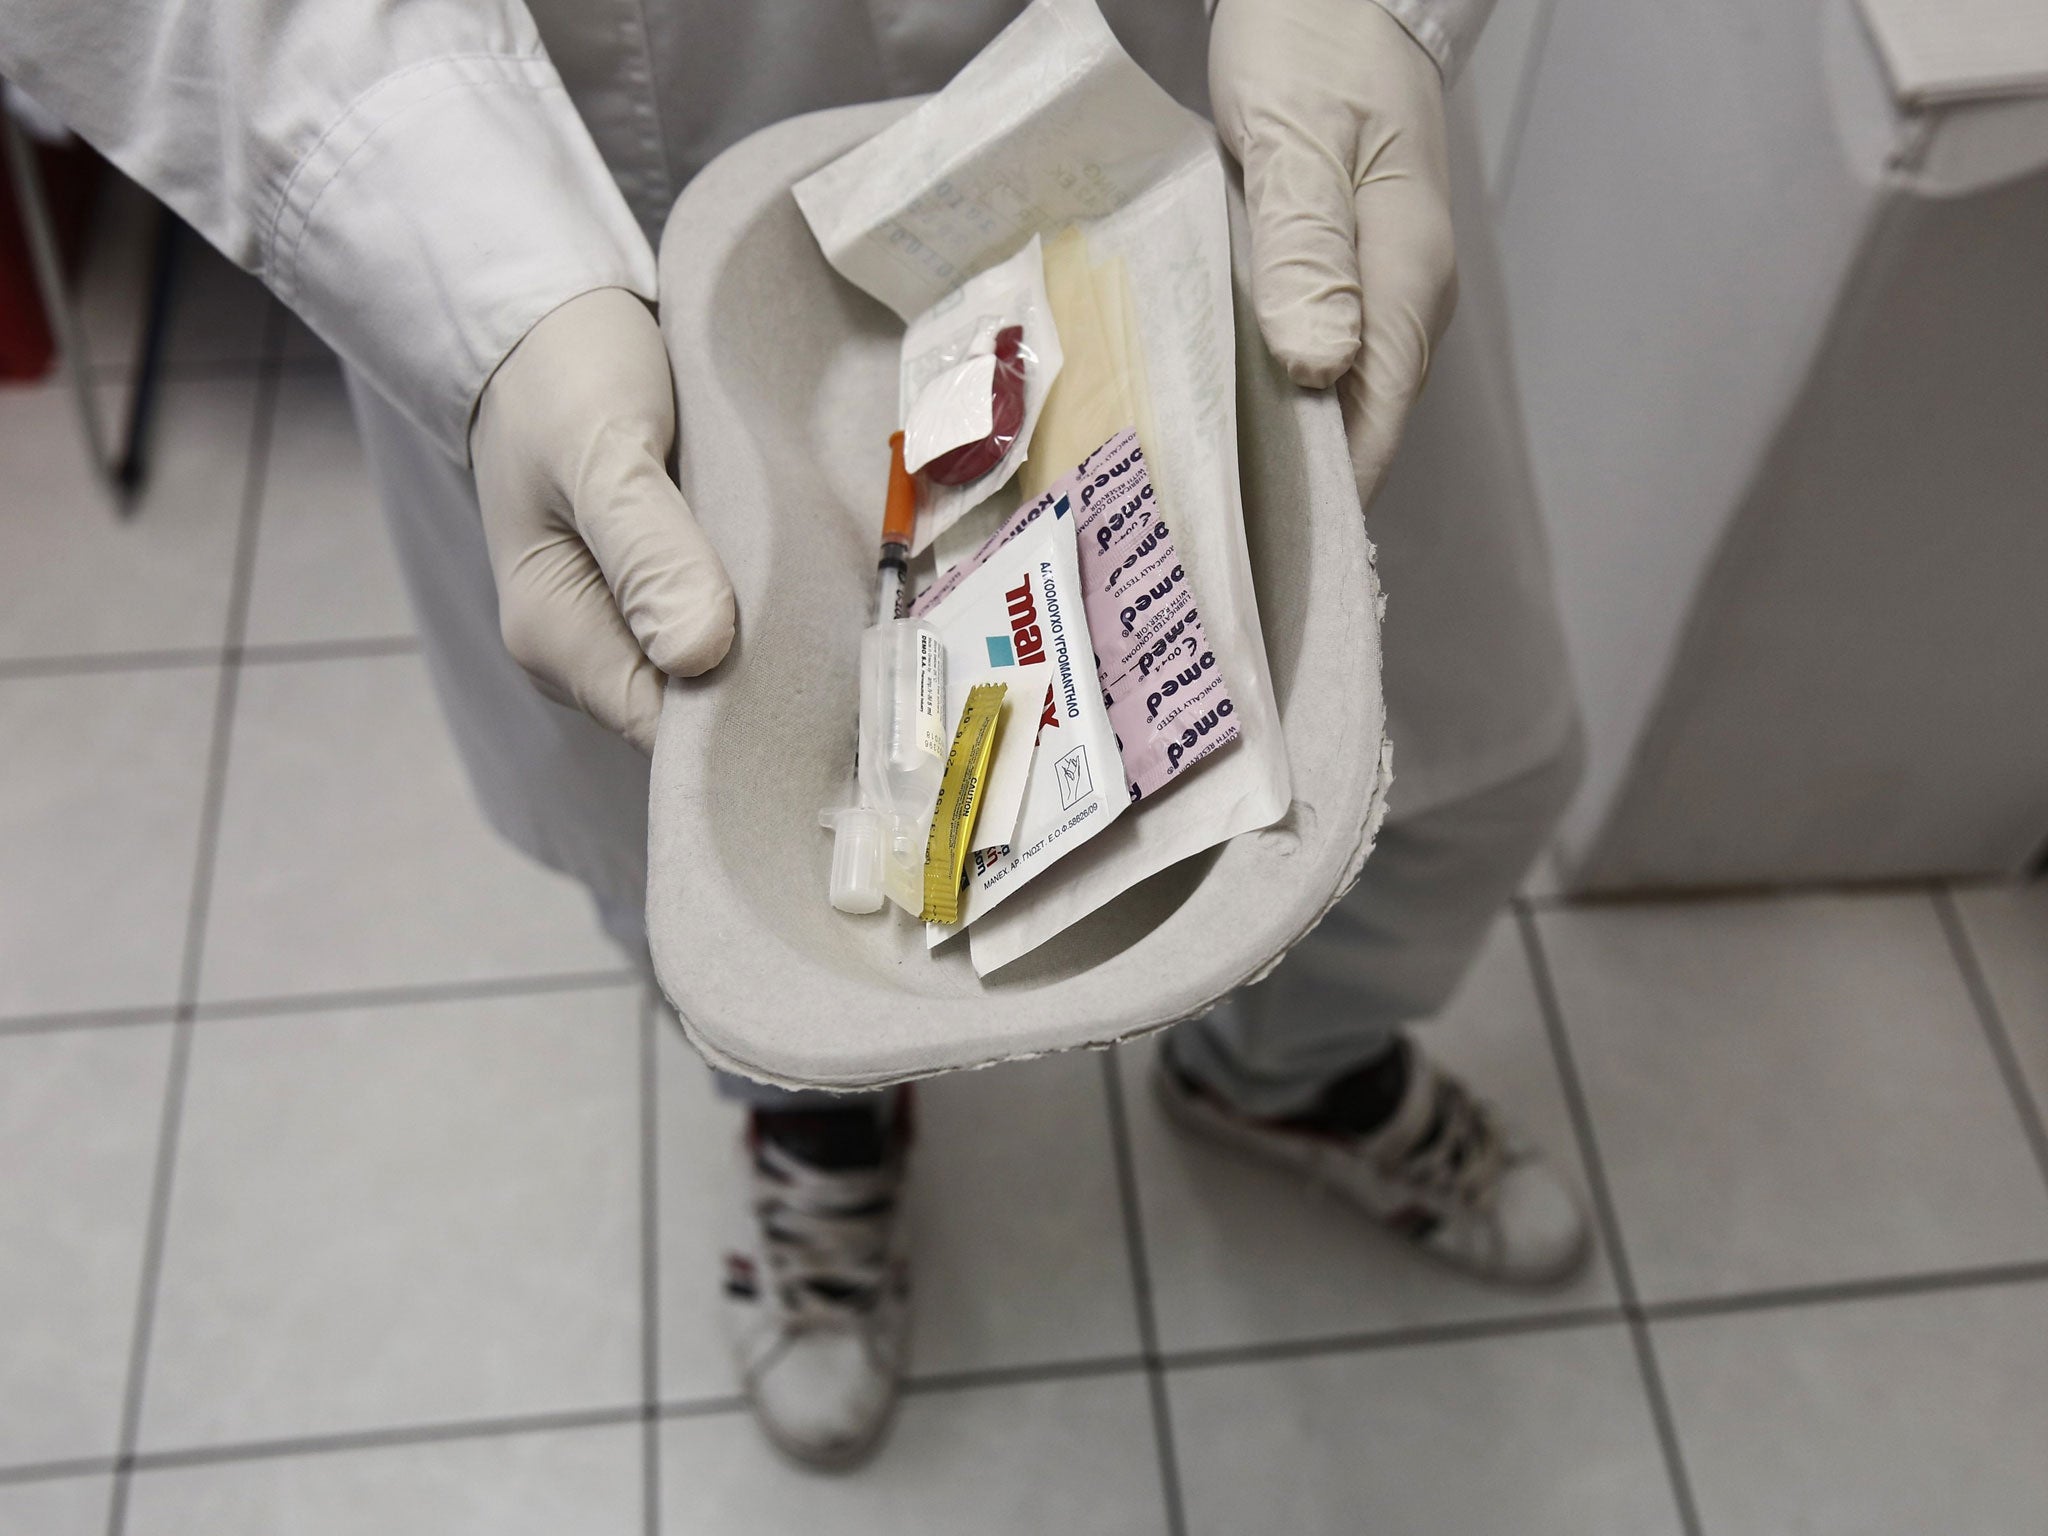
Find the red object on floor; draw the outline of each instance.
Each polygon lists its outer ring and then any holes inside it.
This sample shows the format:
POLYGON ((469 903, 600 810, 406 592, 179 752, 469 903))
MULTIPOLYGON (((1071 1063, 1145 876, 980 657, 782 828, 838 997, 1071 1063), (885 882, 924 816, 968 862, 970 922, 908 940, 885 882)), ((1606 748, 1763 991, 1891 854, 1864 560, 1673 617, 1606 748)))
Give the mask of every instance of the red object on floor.
MULTIPOLYGON (((0 158, 0 381, 28 381, 46 376, 54 360, 55 343, 36 282, 18 195, 5 160, 0 158)), ((40 168, 67 273, 76 270, 103 162, 86 146, 75 144, 67 146, 35 146, 40 168)))

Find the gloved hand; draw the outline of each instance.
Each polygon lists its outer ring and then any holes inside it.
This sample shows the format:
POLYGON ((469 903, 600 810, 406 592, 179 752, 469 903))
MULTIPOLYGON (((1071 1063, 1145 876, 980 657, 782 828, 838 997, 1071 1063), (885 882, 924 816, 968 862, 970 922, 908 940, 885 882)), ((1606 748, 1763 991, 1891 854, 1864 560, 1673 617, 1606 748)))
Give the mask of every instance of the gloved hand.
POLYGON ((1242 166, 1251 230, 1254 304, 1265 341, 1297 383, 1317 389, 1338 381, 1362 502, 1369 501, 1389 463, 1455 302, 1456 285, 1441 79, 1436 62, 1373 0, 1220 0, 1212 24, 1209 61, 1212 108, 1221 137, 1242 166))
POLYGON ((667 675, 695 676, 717 665, 732 644, 736 611, 729 578, 664 465, 675 434, 672 379, 659 330, 645 303, 625 289, 606 288, 571 299, 540 319, 500 365, 481 394, 469 441, 507 649, 548 697, 581 709, 651 753, 667 675))

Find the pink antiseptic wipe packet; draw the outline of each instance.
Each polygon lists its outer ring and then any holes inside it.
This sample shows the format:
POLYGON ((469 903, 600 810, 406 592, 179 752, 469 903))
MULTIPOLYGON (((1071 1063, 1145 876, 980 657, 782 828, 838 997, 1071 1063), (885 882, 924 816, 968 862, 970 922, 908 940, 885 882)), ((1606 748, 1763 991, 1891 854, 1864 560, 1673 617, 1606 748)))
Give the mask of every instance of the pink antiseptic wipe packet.
POLYGON ((1161 510, 1135 429, 1126 429, 1095 450, 1033 502, 1021 507, 970 556, 943 574, 914 603, 912 612, 922 616, 991 555, 1065 500, 1075 520, 1086 617, 1108 716, 1116 734, 1127 787, 1133 802, 1154 794, 1187 770, 1240 737, 1226 681, 1206 640, 1194 594, 1161 510))

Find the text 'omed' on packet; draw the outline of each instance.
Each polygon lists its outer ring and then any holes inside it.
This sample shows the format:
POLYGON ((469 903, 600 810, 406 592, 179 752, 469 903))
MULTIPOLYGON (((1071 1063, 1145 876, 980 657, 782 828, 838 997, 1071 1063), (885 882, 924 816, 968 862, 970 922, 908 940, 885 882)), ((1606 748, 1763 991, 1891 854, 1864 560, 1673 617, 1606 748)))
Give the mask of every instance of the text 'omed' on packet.
POLYGON ((1181 561, 1135 430, 1126 429, 1109 439, 1034 501, 1022 507, 978 549, 933 584, 912 606, 916 614, 932 614, 958 585, 1048 514, 1072 513, 1078 541, 1077 562, 1085 595, 1084 608, 1108 718, 1116 738, 1128 795, 1133 802, 1155 794, 1189 769, 1240 738, 1235 708, 1226 679, 1206 637, 1197 598, 1181 561))

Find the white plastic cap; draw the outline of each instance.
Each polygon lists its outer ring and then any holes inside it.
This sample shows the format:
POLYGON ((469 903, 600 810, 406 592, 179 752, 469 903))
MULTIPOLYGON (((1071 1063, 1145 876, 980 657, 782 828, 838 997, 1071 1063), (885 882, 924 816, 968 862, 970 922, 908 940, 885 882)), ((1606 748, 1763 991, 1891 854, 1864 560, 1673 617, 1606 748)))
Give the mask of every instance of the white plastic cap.
POLYGON ((828 813, 823 818, 835 833, 828 894, 833 908, 849 914, 870 914, 880 909, 884 901, 884 813, 864 808, 850 808, 828 813))

